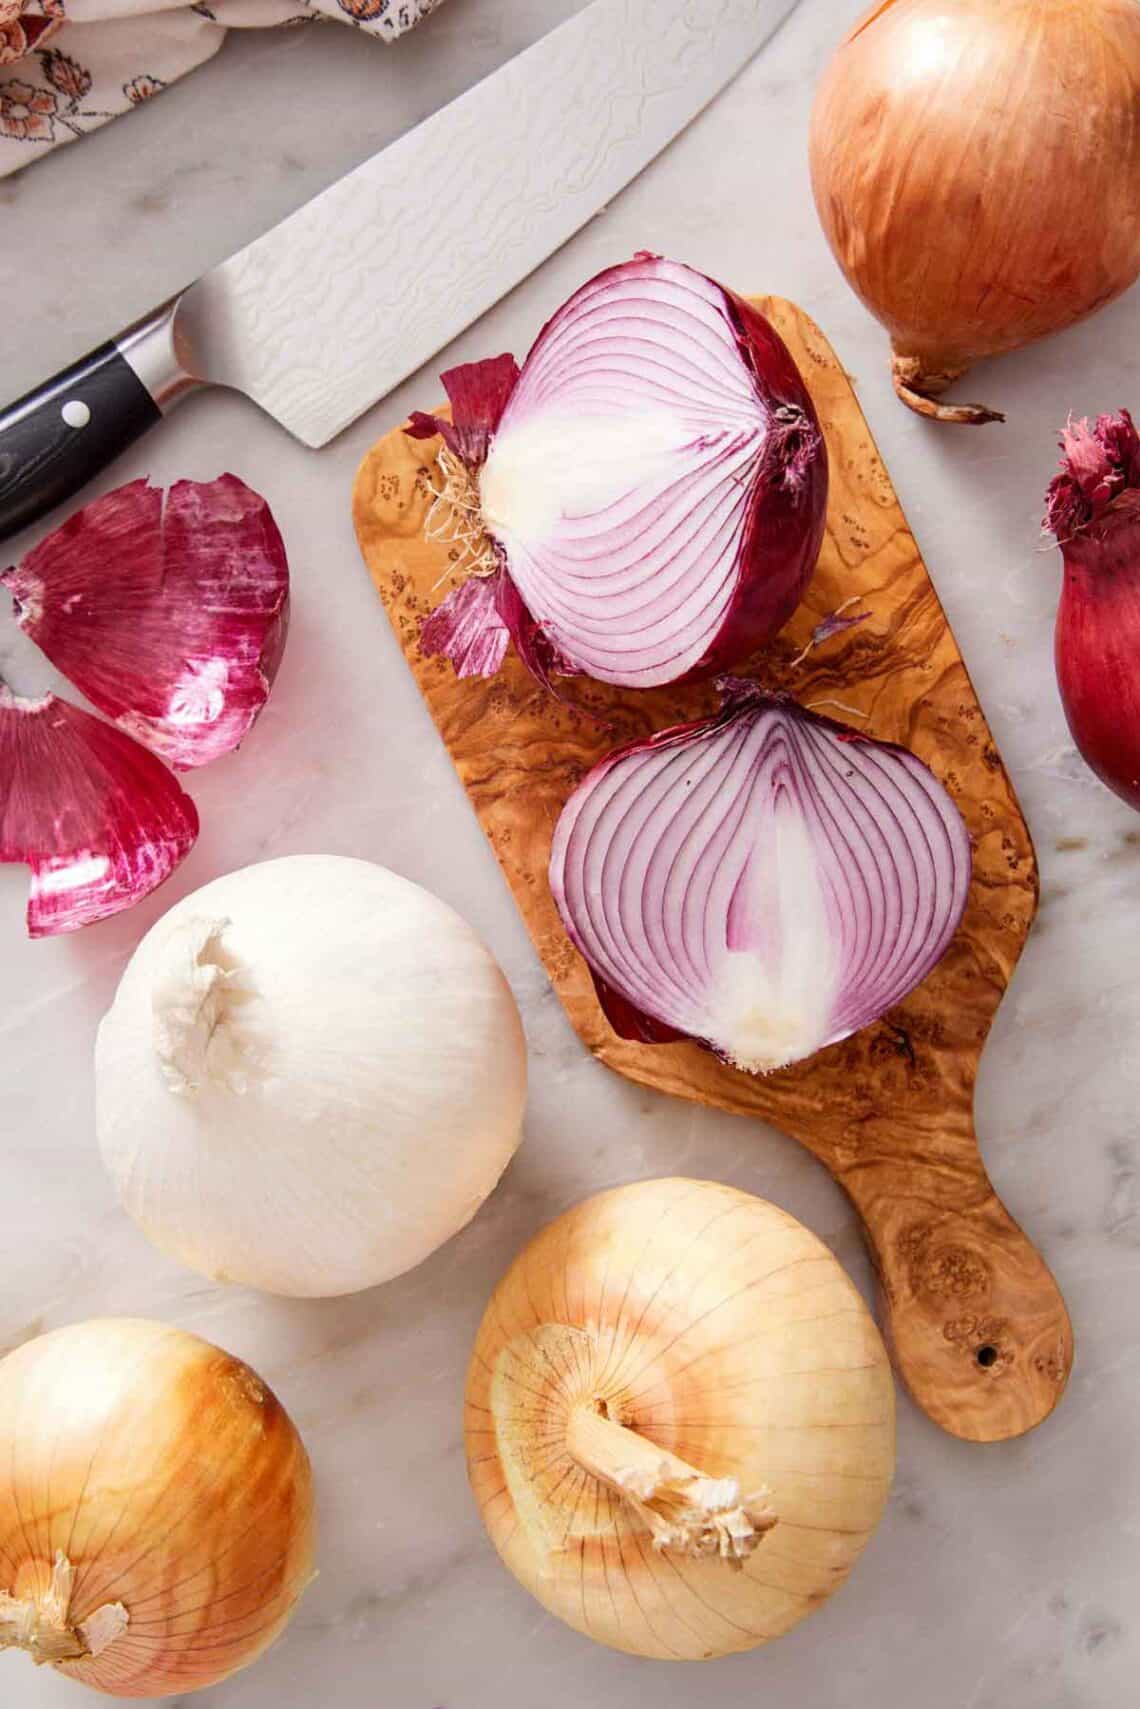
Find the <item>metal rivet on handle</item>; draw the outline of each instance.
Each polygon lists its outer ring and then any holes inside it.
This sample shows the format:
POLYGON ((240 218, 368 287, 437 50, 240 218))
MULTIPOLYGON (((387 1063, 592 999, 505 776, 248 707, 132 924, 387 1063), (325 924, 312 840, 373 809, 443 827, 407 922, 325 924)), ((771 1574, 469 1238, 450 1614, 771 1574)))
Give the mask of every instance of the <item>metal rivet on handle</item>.
POLYGON ((81 400, 69 400, 62 405, 61 414, 64 423, 73 429, 81 429, 89 424, 91 417, 91 412, 89 406, 81 400))

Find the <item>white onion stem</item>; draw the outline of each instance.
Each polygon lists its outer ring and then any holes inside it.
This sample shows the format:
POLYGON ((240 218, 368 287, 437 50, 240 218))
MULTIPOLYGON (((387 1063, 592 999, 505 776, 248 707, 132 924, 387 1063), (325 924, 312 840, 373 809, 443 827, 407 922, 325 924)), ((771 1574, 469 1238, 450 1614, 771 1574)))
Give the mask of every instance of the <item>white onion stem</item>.
POLYGON ((654 1548, 692 1558, 715 1556, 738 1562, 748 1557, 778 1521, 766 1487, 742 1499, 736 1478, 712 1478, 648 1439, 618 1423, 592 1403, 584 1403, 571 1409, 567 1429, 567 1449, 580 1466, 618 1494, 651 1532, 654 1548))
POLYGON ((26 1650, 38 1665, 78 1659, 100 1653, 128 1628, 129 1616, 122 1603, 107 1604, 96 1610, 86 1621, 72 1625, 69 1620, 73 1572, 67 1557, 61 1551, 56 1554, 49 1590, 41 1598, 20 1600, 0 1590, 0 1650, 14 1647, 26 1650))

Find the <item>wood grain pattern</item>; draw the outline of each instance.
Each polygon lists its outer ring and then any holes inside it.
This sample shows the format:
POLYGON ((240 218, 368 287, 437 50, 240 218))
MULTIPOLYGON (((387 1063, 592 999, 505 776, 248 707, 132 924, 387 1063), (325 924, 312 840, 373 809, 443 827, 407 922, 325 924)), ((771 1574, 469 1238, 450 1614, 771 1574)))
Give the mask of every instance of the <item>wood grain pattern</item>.
POLYGON ((803 1063, 761 1079, 730 1069, 697 1045, 648 1046, 616 1038, 600 1011, 587 968, 565 936, 546 879, 552 830, 563 804, 587 769, 619 741, 714 709, 717 694, 709 685, 639 693, 573 680, 562 703, 540 691, 513 655, 494 681, 458 681, 447 661, 420 657, 417 628, 455 579, 455 550, 424 537, 439 441, 414 441, 397 429, 372 449, 359 470, 353 503, 360 546, 409 662, 577 1033, 600 1060, 634 1081, 685 1098, 764 1119, 800 1141, 827 1166, 859 1211, 881 1285, 884 1326, 899 1372, 919 1405, 944 1429, 971 1440, 994 1440, 1022 1434, 1049 1414, 1065 1386, 1072 1360, 1072 1330, 1057 1286, 1040 1256, 1000 1203, 985 1173, 973 1123, 973 1090, 982 1047, 1036 911, 1038 884, 1031 838, 946 620, 851 386, 818 326, 781 299, 756 299, 789 344, 814 397, 828 439, 832 481, 826 543, 807 597, 784 634, 752 663, 751 674, 877 736, 906 744, 929 764, 958 801, 973 838, 975 871, 965 920, 943 961, 918 990, 879 1023, 803 1063), (795 662, 816 624, 855 593, 868 619, 795 662))

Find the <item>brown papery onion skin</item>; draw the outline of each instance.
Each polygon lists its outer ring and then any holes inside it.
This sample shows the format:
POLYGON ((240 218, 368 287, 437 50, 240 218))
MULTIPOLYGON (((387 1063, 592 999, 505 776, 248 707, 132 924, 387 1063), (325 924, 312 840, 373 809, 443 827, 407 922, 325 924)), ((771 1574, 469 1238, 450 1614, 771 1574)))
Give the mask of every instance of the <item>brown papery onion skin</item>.
POLYGON ((544 1606, 575 1629, 612 1648, 657 1659, 702 1660, 753 1647, 788 1630, 840 1586, 882 1516, 894 1464, 894 1390, 883 1342, 858 1292, 828 1249, 790 1215, 745 1193, 716 1183, 666 1178, 607 1191, 565 1213, 532 1240, 497 1286, 478 1333, 468 1376, 464 1427, 470 1480, 484 1523, 505 1564, 544 1606), (723 1530, 733 1541, 718 1552, 685 1471, 731 1481, 723 1530))
POLYGON ((144 1320, 107 1318, 64 1328, 27 1343, 0 1361, 0 1637, 11 1644, 17 1603, 39 1634, 31 1654, 90 1687, 120 1697, 160 1697, 213 1685, 256 1658, 277 1636, 313 1573, 313 1506, 309 1458, 289 1417, 266 1385, 240 1360, 184 1331, 144 1320), (118 1635, 92 1654, 80 1629, 95 1616, 118 1635), (70 1580, 70 1603, 52 1618, 52 1584, 70 1580))
POLYGON ((879 0, 852 30, 835 55, 816 95, 811 128, 811 168, 816 204, 830 245, 852 288, 891 335, 895 390, 908 407, 941 421, 976 424, 1003 418, 981 405, 938 404, 935 399, 975 361, 1017 349, 1080 320, 1123 293, 1140 275, 1140 5, 1130 0, 879 0))

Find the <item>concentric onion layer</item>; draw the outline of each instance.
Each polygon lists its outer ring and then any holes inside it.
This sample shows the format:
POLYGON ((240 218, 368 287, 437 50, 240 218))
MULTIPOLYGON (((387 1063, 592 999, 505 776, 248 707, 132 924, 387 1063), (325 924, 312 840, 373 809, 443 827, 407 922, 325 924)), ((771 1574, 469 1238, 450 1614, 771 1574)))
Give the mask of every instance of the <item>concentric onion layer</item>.
MULTIPOLYGON (((905 749, 869 740, 787 702, 752 694, 711 721, 674 730, 614 753, 591 772, 567 804, 556 828, 550 871, 553 893, 569 934, 602 984, 652 1024, 700 1040, 741 1068, 762 1073, 801 1059, 869 1024, 916 986, 942 956, 962 916, 972 865, 968 832, 951 799, 925 766, 905 749)), ((636 1024, 621 1030, 652 1038, 655 1028, 636 1024)))
POLYGON ((826 455, 810 401, 788 353, 767 321, 701 274, 660 257, 641 256, 585 284, 548 323, 531 351, 491 440, 479 484, 484 522, 531 614, 566 660, 600 680, 636 687, 654 686, 739 659, 778 629, 793 610, 818 554, 826 499, 826 455))

